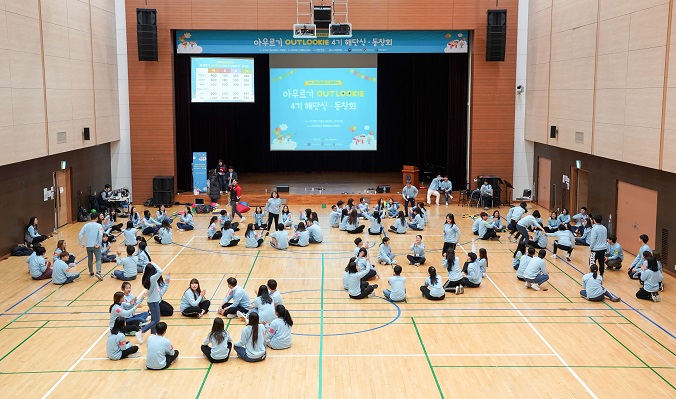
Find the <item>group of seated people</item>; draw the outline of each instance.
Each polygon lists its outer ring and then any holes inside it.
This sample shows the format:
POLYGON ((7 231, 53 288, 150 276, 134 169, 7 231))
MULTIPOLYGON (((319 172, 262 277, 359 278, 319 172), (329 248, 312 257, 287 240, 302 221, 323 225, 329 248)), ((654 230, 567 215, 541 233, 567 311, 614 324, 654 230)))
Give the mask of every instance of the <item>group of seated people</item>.
POLYGON ((367 231, 369 235, 381 235, 385 230, 383 224, 383 220, 387 218, 394 218, 394 223, 388 229, 389 232, 400 234, 405 234, 408 228, 415 231, 422 231, 427 223, 428 219, 427 213, 424 202, 419 202, 412 208, 408 219, 404 211, 399 210, 399 204, 391 198, 386 202, 380 197, 372 210, 367 202, 362 196, 358 204, 354 204, 354 200, 350 197, 346 203, 342 200, 337 201, 336 205, 332 205, 329 217, 329 222, 330 226, 346 232, 350 234, 361 234, 365 229, 365 225, 360 224, 360 220, 368 220, 370 225, 367 231))

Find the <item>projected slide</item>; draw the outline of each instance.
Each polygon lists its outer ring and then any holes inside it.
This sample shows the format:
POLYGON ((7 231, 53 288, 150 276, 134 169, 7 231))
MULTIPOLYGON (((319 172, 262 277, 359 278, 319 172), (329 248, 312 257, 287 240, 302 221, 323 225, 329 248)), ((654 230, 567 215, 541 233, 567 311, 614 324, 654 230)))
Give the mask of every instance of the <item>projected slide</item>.
POLYGON ((192 57, 191 62, 191 102, 254 102, 254 62, 252 58, 200 58, 192 57))
POLYGON ((270 90, 271 150, 328 151, 377 150, 377 68, 270 68, 271 77, 270 90))

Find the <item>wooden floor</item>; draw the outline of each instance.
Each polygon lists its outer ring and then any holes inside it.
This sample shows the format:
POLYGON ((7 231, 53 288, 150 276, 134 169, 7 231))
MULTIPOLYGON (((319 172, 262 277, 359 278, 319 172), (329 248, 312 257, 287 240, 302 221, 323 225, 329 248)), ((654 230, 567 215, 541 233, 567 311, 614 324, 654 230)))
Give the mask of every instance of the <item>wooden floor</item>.
MULTIPOLYGON (((420 297, 418 288, 426 277, 426 267, 404 266, 409 299, 404 303, 392 304, 382 299, 382 291, 391 272, 390 266, 377 266, 382 279, 376 297, 359 301, 349 299, 341 284, 343 270, 352 252, 354 236, 327 227, 327 210, 318 209, 325 234, 324 244, 281 251, 271 249, 267 242, 258 250, 239 247, 225 249, 205 239, 209 215, 197 215, 195 232, 174 232, 175 245, 149 244, 152 259, 172 273, 172 283, 164 299, 177 307, 190 279, 196 276, 212 301, 212 311, 202 319, 186 319, 179 314, 161 319, 169 324, 167 335, 181 356, 168 371, 145 371, 144 358, 111 361, 106 358, 105 338, 108 333, 108 308, 121 283, 108 277, 115 264, 104 264, 105 280, 99 283, 85 275, 81 281, 64 286, 30 280, 23 257, 0 262, 6 281, 0 289, 0 396, 10 398, 132 397, 171 398, 261 397, 266 394, 281 398, 431 398, 446 397, 659 398, 676 397, 676 280, 668 275, 662 303, 639 301, 634 296, 639 284, 628 279, 625 269, 606 273, 605 286, 623 298, 622 302, 591 303, 579 297, 581 275, 587 268, 588 248, 576 247, 572 262, 547 257, 547 267, 551 277, 548 292, 534 292, 516 280, 511 264, 514 245, 505 240, 475 244, 489 250, 488 276, 479 289, 466 289, 464 296, 448 295, 444 301, 432 302, 420 297), (209 331, 218 306, 228 291, 225 279, 234 276, 250 293, 269 278, 276 278, 295 323, 292 349, 268 352, 266 361, 249 365, 233 355, 228 363, 212 365, 200 353, 200 345, 209 331)), ((430 265, 439 267, 444 214, 454 212, 463 234, 458 252, 461 257, 472 247, 471 218, 461 216, 476 213, 476 208, 431 206, 429 227, 423 233, 430 265)), ((80 224, 65 227, 45 244, 50 254, 58 237, 66 239, 80 261, 78 270, 86 270, 85 252, 76 245, 80 224)), ((401 262, 415 235, 391 235, 393 249, 401 262)), ((227 324, 233 338, 238 339, 244 323, 234 319, 227 324)), ((141 292, 140 280, 133 283, 134 292, 141 292)), ((621 243, 630 249, 637 243, 621 243)), ((374 241, 374 236, 364 235, 365 240, 374 241)))

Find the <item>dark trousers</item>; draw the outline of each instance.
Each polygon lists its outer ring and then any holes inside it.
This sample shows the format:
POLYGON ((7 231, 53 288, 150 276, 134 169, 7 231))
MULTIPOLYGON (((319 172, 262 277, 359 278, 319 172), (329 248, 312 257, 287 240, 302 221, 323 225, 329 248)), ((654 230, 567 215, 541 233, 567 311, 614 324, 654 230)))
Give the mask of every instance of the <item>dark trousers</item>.
POLYGON ((229 303, 226 303, 221 306, 224 312, 224 315, 233 314, 231 315, 236 315, 237 311, 239 311, 243 313, 248 313, 248 309, 245 308, 241 306, 232 307, 228 308, 233 304, 229 303))
POLYGON ((226 175, 218 175, 218 179, 219 187, 220 191, 226 191, 227 187, 228 187, 226 175))
MULTIPOLYGON (((223 363, 228 361, 229 357, 230 356, 227 356, 223 359, 216 359, 212 358, 211 353, 211 349, 212 348, 207 345, 201 345, 201 349, 203 353, 211 363, 223 363)), ((230 351, 232 348, 232 343, 228 341, 227 346, 230 351)))
POLYGON ((30 244, 33 246, 39 246, 40 243, 49 238, 47 237, 49 236, 42 235, 41 236, 33 238, 30 244))
POLYGON ((346 231, 350 234, 359 234, 363 233, 363 231, 365 227, 365 225, 361 225, 359 226, 353 230, 348 230, 346 231))
POLYGON ((468 280, 468 278, 464 277, 459 283, 465 287, 472 288, 476 288, 480 286, 480 284, 476 284, 468 280))
POLYGON ((409 262, 413 264, 417 263, 421 265, 424 265, 426 258, 423 256, 419 256, 407 255, 407 260, 408 258, 409 262))
POLYGON ((153 234, 155 230, 154 229, 151 225, 150 227, 147 227, 142 230, 142 234, 145 235, 149 235, 153 234))
POLYGON ((445 291, 449 292, 454 291, 455 287, 460 285, 462 280, 453 281, 449 280, 444 284, 444 287, 445 291))
POLYGON ((267 227, 266 231, 270 231, 274 221, 275 232, 276 231, 278 231, 279 215, 280 214, 271 213, 271 211, 268 215, 267 227))
POLYGON ((222 232, 220 231, 218 231, 214 233, 214 234, 211 238, 211 240, 220 240, 221 236, 222 238, 222 232))
POLYGON ((454 251, 455 251, 457 243, 444 242, 442 253, 448 253, 449 249, 451 249, 454 251))
POLYGON ((517 229, 516 224, 517 226, 517 221, 516 221, 512 219, 512 220, 509 221, 507 228, 511 234, 518 230, 517 229))
POLYGON ((410 216, 409 215, 408 211, 409 203, 411 207, 415 207, 415 198, 406 198, 404 202, 404 208, 405 208, 404 213, 406 216, 410 216))
POLYGON ((201 302, 200 302, 198 306, 192 306, 187 308, 181 312, 183 316, 190 317, 198 317, 203 309, 204 313, 204 314, 208 313, 211 303, 209 300, 205 300, 201 302))
POLYGON ((373 286, 362 280, 361 285, 361 292, 358 296, 348 295, 353 299, 362 299, 368 297, 368 295, 372 293, 374 289, 373 286))
POLYGON ((221 246, 224 247, 233 247, 237 245, 240 241, 240 239, 232 239, 228 245, 221 246))
POLYGON ((484 235, 484 236, 481 237, 481 240, 489 240, 489 239, 497 237, 497 235, 496 231, 492 229, 488 229, 484 235))
POLYGON ((39 277, 35 278, 32 279, 37 280, 51 279, 52 275, 52 270, 51 268, 47 268, 39 277))
POLYGON ((376 274, 377 274, 375 270, 371 269, 365 276, 360 279, 362 280, 360 281, 365 282, 376 276, 376 274))
POLYGON ((189 231, 194 229, 194 226, 188 225, 190 224, 180 223, 181 222, 177 223, 177 227, 186 231, 189 231))
POLYGON ((445 294, 440 297, 431 296, 429 288, 426 286, 422 286, 421 285, 420 290, 425 298, 429 300, 442 300, 445 298, 445 294))
POLYGON ((557 253, 557 249, 560 249, 566 251, 568 256, 570 256, 573 250, 573 248, 569 246, 560 245, 558 242, 559 241, 554 241, 553 249, 553 253, 555 254, 557 253))
POLYGON ((163 300, 159 303, 160 315, 163 317, 169 317, 173 315, 174 309, 172 305, 171 305, 167 302, 163 300))
POLYGON ((232 200, 231 202, 232 208, 231 212, 233 219, 235 215, 237 215, 241 218, 243 218, 242 214, 237 210, 237 206, 238 202, 237 200, 232 200))
POLYGON ((163 369, 167 369, 178 357, 179 356, 179 352, 178 350, 174 350, 174 355, 169 355, 167 354, 165 358, 166 358, 166 364, 163 368, 163 369))
POLYGON ((527 242, 528 242, 529 238, 529 234, 527 228, 517 224, 516 226, 518 231, 515 237, 515 238, 519 238, 521 236, 523 237, 521 238, 527 242))
POLYGON ((603 276, 605 268, 605 249, 601 250, 590 251, 590 257, 589 262, 590 266, 596 263, 599 265, 599 273, 602 277, 603 276))
POLYGON ((639 299, 647 300, 651 300, 653 294, 657 294, 657 292, 652 293, 647 291, 642 287, 641 287, 637 293, 636 291, 636 298, 639 299))
POLYGON ((130 348, 122 350, 121 359, 129 358, 128 357, 129 355, 134 353, 138 352, 138 346, 131 346, 130 348))
POLYGON ((531 246, 537 249, 545 249, 544 247, 540 247, 537 241, 531 240, 529 240, 527 244, 529 246, 531 246))

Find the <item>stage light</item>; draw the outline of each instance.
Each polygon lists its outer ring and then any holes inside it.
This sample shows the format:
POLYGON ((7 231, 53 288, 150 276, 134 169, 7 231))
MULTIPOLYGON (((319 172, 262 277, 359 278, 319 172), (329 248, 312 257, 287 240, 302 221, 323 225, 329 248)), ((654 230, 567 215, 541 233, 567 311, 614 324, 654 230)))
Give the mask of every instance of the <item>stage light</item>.
POLYGON ((306 39, 317 38, 316 31, 317 28, 315 24, 293 24, 293 37, 295 38, 306 39))
POLYGON ((334 24, 331 24, 329 28, 329 38, 348 38, 352 37, 352 28, 350 23, 338 23, 334 24))

